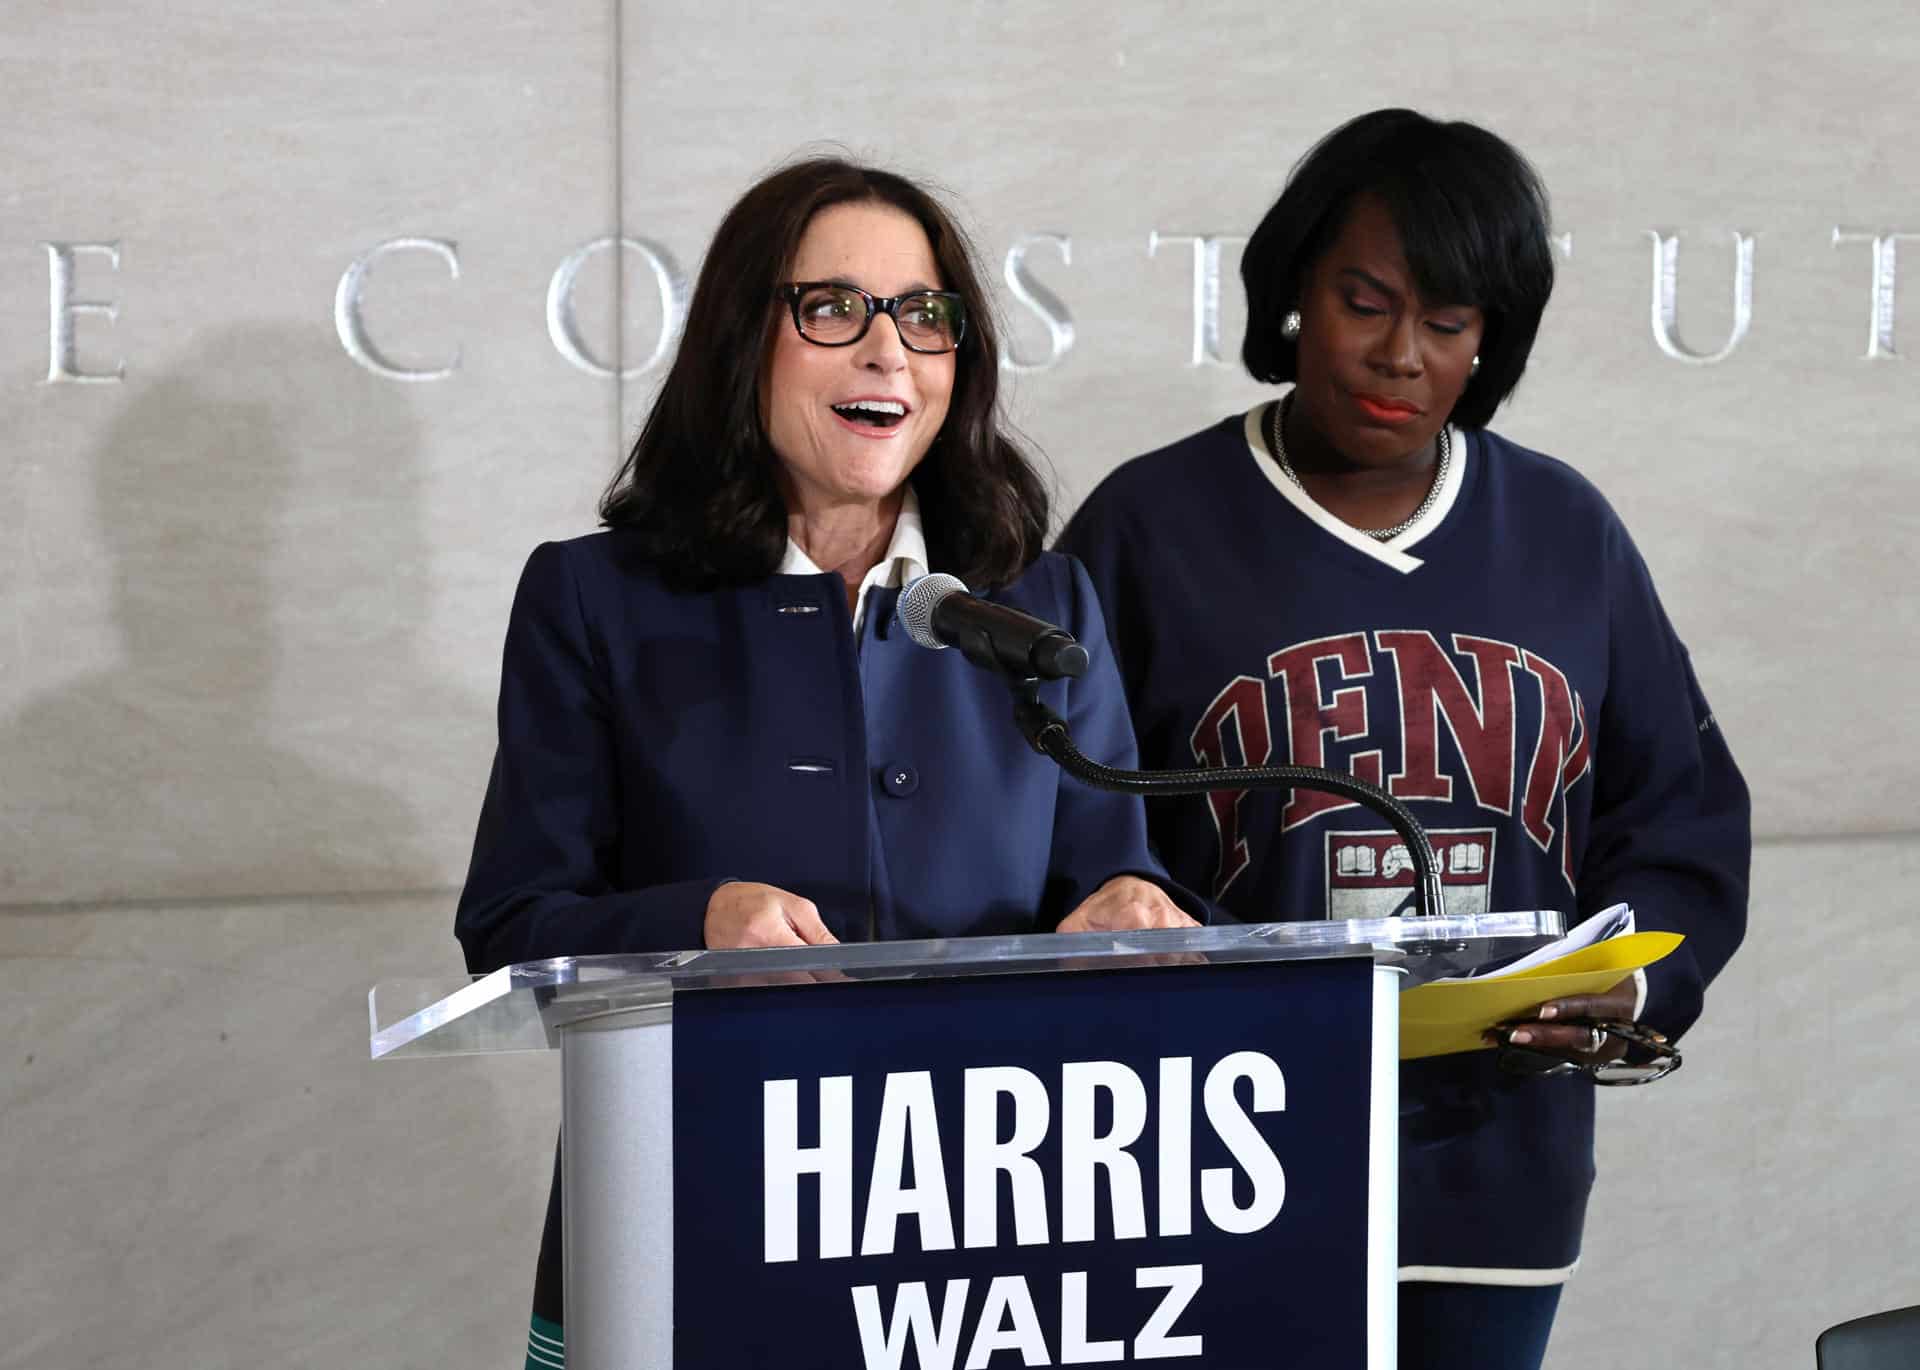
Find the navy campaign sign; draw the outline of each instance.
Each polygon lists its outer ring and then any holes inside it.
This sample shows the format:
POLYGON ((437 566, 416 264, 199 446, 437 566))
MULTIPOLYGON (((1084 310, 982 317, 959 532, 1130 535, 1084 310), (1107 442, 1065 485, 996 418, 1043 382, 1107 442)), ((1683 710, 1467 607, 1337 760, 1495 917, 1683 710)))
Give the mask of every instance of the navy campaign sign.
POLYGON ((674 1029, 674 1364, 677 1369, 1000 1370, 1004 1367, 1171 1361, 1193 1369, 1364 1366, 1371 963, 1359 959, 689 992, 676 997, 674 1029))

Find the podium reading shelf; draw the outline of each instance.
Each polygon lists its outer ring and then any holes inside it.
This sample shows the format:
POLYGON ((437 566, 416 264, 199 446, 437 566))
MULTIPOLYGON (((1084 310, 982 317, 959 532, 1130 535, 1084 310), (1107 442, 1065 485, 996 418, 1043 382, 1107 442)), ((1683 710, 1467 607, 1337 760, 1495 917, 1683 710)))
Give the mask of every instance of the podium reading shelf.
POLYGON ((1522 953, 1564 931, 1552 911, 883 943, 560 959, 515 965, 465 983, 383 983, 369 997, 376 1059, 561 1048, 567 1359, 572 1370, 730 1370, 757 1365, 901 1370, 1170 1361, 1181 1367, 1288 1365, 1384 1370, 1395 1360, 1398 990, 1522 953))

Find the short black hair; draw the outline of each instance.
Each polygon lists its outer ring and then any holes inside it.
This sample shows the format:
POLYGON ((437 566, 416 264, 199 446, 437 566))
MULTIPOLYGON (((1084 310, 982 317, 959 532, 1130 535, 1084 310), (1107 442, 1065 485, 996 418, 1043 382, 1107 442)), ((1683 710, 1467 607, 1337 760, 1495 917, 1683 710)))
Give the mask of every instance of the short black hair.
POLYGON ((775 295, 814 216, 835 205, 858 202, 887 204, 911 216, 925 232, 944 288, 961 294, 966 318, 946 421, 910 479, 919 497, 931 564, 979 588, 1009 583, 1042 552, 1050 515, 1049 487, 1008 431, 998 406, 999 354, 993 313, 974 250, 954 217, 929 191, 899 174, 833 157, 815 157, 782 167, 750 188, 725 215, 710 246, 692 296, 678 353, 634 446, 601 498, 601 521, 639 537, 643 558, 675 590, 706 590, 764 579, 777 569, 787 541, 787 512, 775 480, 776 461, 760 410, 760 384, 778 328, 793 326, 775 295))
POLYGON ((1249 306, 1242 361, 1256 380, 1276 385, 1296 378, 1296 346, 1281 334, 1282 319, 1295 308, 1312 267, 1339 234, 1358 196, 1377 196, 1396 225, 1418 291, 1433 302, 1477 306, 1486 318, 1478 369, 1449 418, 1463 427, 1483 427, 1516 386, 1526 365, 1554 280, 1547 194, 1535 170, 1517 150, 1496 135, 1469 122, 1438 122, 1409 109, 1384 109, 1362 115, 1328 133, 1293 167, 1281 194, 1246 244, 1240 268, 1249 306))

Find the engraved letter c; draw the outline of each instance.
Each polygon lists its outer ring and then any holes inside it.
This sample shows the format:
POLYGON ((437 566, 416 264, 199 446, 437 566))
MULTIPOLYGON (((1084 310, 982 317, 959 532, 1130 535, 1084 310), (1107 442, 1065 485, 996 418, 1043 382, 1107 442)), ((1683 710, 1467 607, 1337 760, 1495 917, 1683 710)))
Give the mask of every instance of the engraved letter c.
POLYGON ((336 290, 334 313, 336 331, 348 355, 357 363, 376 374, 392 380, 418 382, 442 380, 454 374, 461 360, 458 347, 447 364, 439 368, 415 369, 398 366, 381 354, 366 332, 360 313, 360 296, 376 259, 388 253, 404 251, 427 251, 443 258, 454 280, 461 276, 455 243, 438 239, 405 237, 382 242, 356 260, 343 275, 336 290))

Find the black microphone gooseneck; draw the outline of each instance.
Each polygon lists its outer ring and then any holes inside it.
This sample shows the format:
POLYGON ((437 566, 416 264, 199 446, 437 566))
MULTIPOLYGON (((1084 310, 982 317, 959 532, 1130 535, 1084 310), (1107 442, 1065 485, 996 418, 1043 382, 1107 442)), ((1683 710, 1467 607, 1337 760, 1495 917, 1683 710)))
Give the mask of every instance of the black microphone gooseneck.
POLYGON ((1226 790, 1303 788, 1328 792, 1361 804, 1382 816, 1405 842, 1414 868, 1416 901, 1420 915, 1441 916, 1445 912, 1444 895, 1433 848, 1422 826, 1405 805, 1386 791, 1356 777, 1321 768, 1292 765, 1148 771, 1118 769, 1090 759, 1074 744, 1065 721, 1038 696, 1039 679, 1013 680, 1015 722, 1031 746, 1075 778, 1095 788, 1151 796, 1196 795, 1226 790))
POLYGON ((901 594, 896 615, 916 643, 937 650, 956 645, 974 665, 1005 675, 1014 692, 1014 719, 1031 746, 1075 778, 1094 788, 1152 796, 1196 795, 1228 790, 1305 788, 1331 793, 1365 806, 1384 818, 1405 843, 1415 871, 1415 896, 1420 915, 1444 916, 1444 894, 1434 851, 1425 831, 1409 809, 1385 790, 1353 776, 1318 767, 1274 766, 1172 770, 1151 772, 1110 767, 1089 758, 1075 746, 1065 721, 1038 696, 1042 679, 1080 676, 1090 663, 1085 649, 1063 630, 1015 609, 973 596, 957 578, 936 573, 919 577, 901 594))

